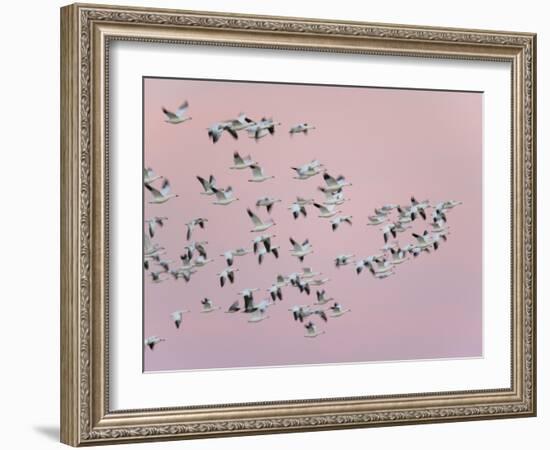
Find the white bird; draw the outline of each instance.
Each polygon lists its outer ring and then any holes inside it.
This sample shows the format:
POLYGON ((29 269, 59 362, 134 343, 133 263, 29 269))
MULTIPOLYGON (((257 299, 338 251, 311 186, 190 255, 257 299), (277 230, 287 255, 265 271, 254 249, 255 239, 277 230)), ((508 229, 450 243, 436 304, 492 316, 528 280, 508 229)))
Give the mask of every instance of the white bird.
POLYGON ((251 156, 249 155, 243 157, 242 158, 236 150, 233 154, 233 159, 234 165, 230 167, 230 169, 237 170, 247 169, 253 165, 257 165, 258 163, 252 160, 251 156))
POLYGON ((201 313, 210 313, 220 309, 222 309, 218 306, 214 306, 213 302, 208 298, 204 298, 201 302, 202 308, 201 313))
POLYGON ((177 329, 178 328, 179 330, 182 321, 183 319, 183 314, 191 311, 187 310, 179 310, 171 313, 171 317, 177 329))
POLYGON ((330 175, 326 172, 323 172, 323 178, 327 186, 324 188, 328 191, 335 192, 341 191, 343 187, 352 185, 352 183, 348 182, 343 175, 339 175, 339 176, 335 178, 330 175))
POLYGON ((274 255, 277 260, 279 257, 279 246, 275 246, 275 247, 271 246, 269 251, 264 247, 258 250, 258 264, 262 264, 265 255, 270 254, 270 253, 274 255))
POLYGON ((394 265, 389 261, 384 258, 382 259, 376 259, 373 264, 370 265, 369 270, 375 277, 380 278, 385 278, 393 273, 394 265))
POLYGON ((390 251, 392 257, 391 262, 393 265, 398 264, 400 264, 408 260, 407 253, 407 252, 398 247, 399 248, 391 248, 390 251))
POLYGON ((234 302, 233 302, 226 311, 226 313, 235 313, 239 311, 240 311, 239 301, 238 300, 234 302))
POLYGON ((462 201, 448 200, 449 201, 444 201, 437 204, 433 206, 432 207, 443 212, 452 209, 457 206, 461 205, 464 203, 462 201))
POLYGON ((416 247, 420 249, 421 250, 426 250, 433 246, 433 235, 432 237, 426 229, 422 235, 420 235, 416 233, 412 233, 413 237, 417 240, 416 247))
POLYGON ((211 189, 216 187, 216 181, 213 175, 210 175, 209 180, 205 179, 200 176, 196 176, 197 180, 200 182, 204 192, 201 192, 201 194, 206 195, 213 195, 216 193, 211 189))
POLYGON ((212 204, 219 205, 228 205, 235 201, 239 201, 239 198, 234 197, 234 193, 232 187, 230 186, 225 189, 218 189, 214 187, 211 188, 216 196, 216 200, 212 204))
POLYGON ((319 272, 315 272, 309 267, 304 267, 299 275, 301 279, 310 279, 322 274, 319 272))
POLYGON ((412 225, 405 223, 403 223, 398 220, 398 221, 393 223, 393 224, 395 227, 395 231, 398 233, 402 233, 406 231, 407 230, 412 228, 412 225))
POLYGON ((311 125, 307 123, 300 123, 290 128, 289 133, 292 135, 299 133, 303 133, 307 135, 308 131, 311 130, 315 129, 315 126, 311 125))
POLYGON ((366 258, 356 261, 355 269, 357 274, 359 275, 365 267, 366 268, 370 268, 375 261, 384 257, 383 253, 378 255, 373 255, 369 256, 366 258))
POLYGON ((301 245, 292 238, 289 238, 290 242, 293 247, 291 251, 291 255, 297 257, 301 263, 304 261, 305 256, 313 252, 311 245, 307 238, 301 245))
POLYGON ((156 264, 163 268, 165 272, 169 272, 170 271, 169 264, 174 261, 170 260, 160 260, 159 258, 159 261, 156 261, 156 264))
POLYGON ((251 232, 261 232, 265 231, 271 227, 275 225, 275 222, 271 219, 265 222, 263 221, 255 214, 248 208, 247 207, 247 212, 252 221, 254 226, 251 232))
POLYGON ((350 200, 344 197, 344 195, 343 191, 339 192, 331 191, 327 191, 325 187, 319 187, 318 189, 325 194, 325 201, 323 201, 323 204, 328 205, 339 205, 343 204, 346 200, 350 200))
POLYGON ((157 224, 160 228, 164 226, 164 222, 169 218, 165 217, 158 217, 156 216, 152 218, 144 221, 147 223, 148 227, 149 234, 151 238, 154 237, 155 232, 157 224))
POLYGON ((175 112, 171 112, 164 107, 161 108, 166 117, 165 122, 172 124, 179 124, 191 119, 191 117, 187 116, 187 112, 189 105, 186 100, 175 112))
POLYGON ((328 318, 324 310, 319 308, 318 306, 298 305, 288 310, 292 312, 295 321, 303 322, 305 318, 314 315, 318 315, 322 320, 326 322, 328 318))
POLYGON ((256 305, 254 305, 253 293, 260 290, 258 289, 260 288, 248 288, 239 292, 238 294, 242 296, 244 300, 245 307, 243 311, 245 313, 250 313, 254 311, 256 307, 256 305))
POLYGON ((390 212, 398 207, 398 205, 394 204, 386 204, 379 208, 379 210, 385 213, 389 213, 390 212))
POLYGON ((334 218, 329 222, 331 222, 332 230, 335 231, 341 223, 347 223, 352 226, 352 217, 354 216, 349 215, 345 215, 347 216, 339 216, 334 218))
POLYGON ((224 131, 228 132, 234 139, 238 139, 238 135, 236 131, 231 128, 231 124, 227 121, 223 122, 218 122, 213 124, 207 128, 208 136, 212 139, 213 143, 218 142, 222 135, 224 131))
POLYGON ((144 340, 144 344, 150 348, 150 350, 154 350, 154 348, 158 343, 166 341, 166 339, 157 337, 158 336, 152 336, 150 337, 149 337, 144 340))
POLYGON ((252 182, 263 182, 267 180, 275 178, 274 176, 266 176, 264 173, 262 168, 258 165, 255 164, 250 166, 250 168, 252 171, 252 178, 247 181, 252 182))
POLYGON ((209 263, 215 261, 212 259, 208 259, 204 257, 201 255, 200 255, 193 261, 194 266, 199 267, 203 267, 209 263))
POLYGON ((260 245, 263 245, 267 251, 270 251, 271 245, 271 240, 276 237, 276 235, 266 234, 264 235, 260 235, 253 239, 253 250, 254 254, 256 254, 260 248, 260 245))
POLYGON ((161 275, 165 272, 150 272, 150 273, 152 280, 153 283, 158 283, 162 282, 166 280, 166 278, 162 278, 161 275))
POLYGON ((267 290, 269 293, 273 301, 276 301, 276 299, 283 300, 282 288, 275 284, 268 289, 267 290))
POLYGON ((208 222, 208 219, 204 218, 196 218, 194 219, 193 219, 189 222, 185 224, 187 228, 187 232, 186 237, 189 241, 192 235, 192 232, 195 227, 198 226, 202 229, 206 228, 205 227, 206 222, 208 222))
POLYGON ((325 331, 318 331, 314 323, 312 322, 308 322, 305 326, 307 332, 304 337, 313 338, 314 338, 325 333, 325 331))
POLYGON ((387 243, 391 235, 394 238, 398 237, 397 236, 396 225, 392 223, 389 223, 384 226, 381 230, 383 232, 384 242, 387 243))
POLYGON ((145 184, 145 187, 153 194, 153 199, 148 203, 153 204, 161 204, 166 202, 172 198, 180 197, 179 195, 170 193, 171 187, 170 189, 170 184, 168 179, 164 179, 161 189, 159 190, 155 188, 149 184, 145 184))
POLYGON ((322 290, 318 290, 316 291, 317 303, 318 304, 322 305, 334 300, 332 297, 327 297, 326 292, 324 289, 322 290))
POLYGON ((398 206, 397 209, 399 214, 398 218, 398 222, 402 224, 407 224, 411 223, 414 219, 413 218, 412 213, 409 209, 398 206))
POLYGON ((239 271, 239 269, 230 268, 228 267, 221 272, 216 275, 219 277, 220 287, 224 287, 227 279, 232 285, 234 283, 235 279, 235 272, 239 271))
POLYGON ((265 196, 260 198, 256 201, 256 207, 266 207, 267 212, 270 213, 275 203, 280 202, 281 202, 281 199, 277 199, 272 197, 265 196))
POLYGON ((300 214, 301 214, 305 217, 307 217, 307 212, 305 206, 300 204, 296 202, 294 202, 288 209, 291 211, 293 216, 295 220, 299 218, 300 214))
POLYGON ((273 135, 275 132, 275 127, 281 124, 272 120, 274 119, 268 119, 264 117, 259 121, 252 125, 247 129, 250 138, 253 138, 257 140, 269 134, 273 135))
POLYGON ((319 210, 319 214, 318 217, 323 218, 330 218, 334 216, 339 213, 343 213, 342 212, 341 210, 336 210, 335 206, 329 205, 324 205, 317 203, 312 204, 319 210))
POLYGON ((305 292, 309 296, 311 292, 311 288, 308 280, 303 280, 299 277, 294 281, 294 286, 298 288, 300 292, 301 293, 305 292))
POLYGON ((356 255, 350 254, 342 254, 340 255, 339 255, 334 259, 335 265, 338 269, 341 266, 347 265, 352 262, 351 259, 356 255))
POLYGON ((241 247, 233 250, 228 250, 221 255, 219 255, 224 257, 228 266, 232 266, 234 258, 234 257, 239 256, 243 256, 251 252, 249 250, 241 247))
POLYGON ((367 217, 369 221, 367 224, 368 225, 379 225, 387 221, 387 216, 385 215, 371 215, 367 217))
POLYGON ((335 318, 340 317, 346 313, 351 311, 351 309, 343 309, 340 303, 336 302, 331 306, 329 307, 330 311, 329 315, 330 315, 331 318, 335 318))
POLYGON ((315 201, 313 198, 309 199, 298 196, 297 195, 295 204, 296 203, 301 206, 305 206, 312 205, 315 201))
POLYGON ((276 278, 276 282, 272 285, 278 288, 287 287, 290 282, 289 278, 282 276, 284 275, 278 274, 276 278))
POLYGON ((183 267, 180 268, 176 270, 171 270, 170 273, 176 281, 180 278, 182 278, 187 282, 189 282, 191 278, 192 274, 196 273, 196 269, 192 267, 187 268, 183 267))
POLYGON ((161 176, 155 175, 153 169, 149 167, 150 168, 144 168, 144 181, 145 185, 150 184, 156 180, 161 178, 161 176))
POLYGON ((268 318, 267 311, 268 307, 272 304, 269 300, 263 300, 255 306, 249 317, 248 322, 252 323, 259 322, 268 318))
POLYGON ((188 260, 191 260, 196 250, 199 254, 199 255, 205 258, 207 257, 206 245, 208 244, 208 241, 195 241, 188 244, 184 247, 184 252, 188 260))
POLYGON ((158 244, 152 242, 150 236, 146 234, 144 234, 144 256, 147 258, 152 258, 156 256, 161 256, 159 255, 163 254, 164 248, 158 244))
POLYGON ((238 131, 243 130, 249 128, 255 124, 255 121, 250 118, 244 113, 240 113, 236 119, 231 119, 223 122, 233 131, 238 131))
POLYGON ((312 177, 321 173, 321 167, 323 166, 318 160, 314 160, 299 167, 291 167, 291 169, 295 170, 298 176, 292 177, 295 179, 306 180, 312 177))
POLYGON ((320 286, 330 281, 330 278, 322 278, 318 279, 314 279, 307 282, 311 286, 320 286))

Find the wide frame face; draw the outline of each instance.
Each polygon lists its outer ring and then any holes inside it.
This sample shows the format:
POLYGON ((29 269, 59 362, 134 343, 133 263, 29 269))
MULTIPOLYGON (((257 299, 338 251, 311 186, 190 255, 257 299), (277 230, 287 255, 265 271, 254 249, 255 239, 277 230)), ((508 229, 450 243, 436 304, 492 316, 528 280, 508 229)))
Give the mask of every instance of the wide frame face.
POLYGON ((535 36, 530 34, 356 23, 345 23, 304 19, 82 5, 62 7, 62 250, 62 328, 61 339, 62 371, 61 440, 67 444, 78 445, 330 429, 336 428, 530 416, 536 413, 535 326, 535 218, 535 36), (193 44, 250 48, 305 50, 327 52, 506 62, 511 64, 511 153, 512 285, 511 294, 511 388, 486 390, 291 401, 153 409, 114 411, 109 407, 109 220, 109 147, 108 70, 111 44, 116 41, 193 44))

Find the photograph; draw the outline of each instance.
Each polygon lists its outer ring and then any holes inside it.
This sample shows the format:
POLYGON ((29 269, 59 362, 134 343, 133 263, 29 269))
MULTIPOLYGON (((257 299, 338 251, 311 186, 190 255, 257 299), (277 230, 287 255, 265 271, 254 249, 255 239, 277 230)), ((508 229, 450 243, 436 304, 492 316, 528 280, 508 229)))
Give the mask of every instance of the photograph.
POLYGON ((340 85, 307 84, 143 76, 143 149, 143 372, 410 361, 483 357, 483 176, 483 92, 340 85))

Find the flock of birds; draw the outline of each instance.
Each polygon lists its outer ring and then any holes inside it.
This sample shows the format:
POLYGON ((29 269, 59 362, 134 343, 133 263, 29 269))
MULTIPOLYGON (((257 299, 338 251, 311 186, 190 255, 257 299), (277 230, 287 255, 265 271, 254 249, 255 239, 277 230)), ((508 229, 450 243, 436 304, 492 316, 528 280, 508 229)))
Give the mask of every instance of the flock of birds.
MULTIPOLYGON (((459 205, 461 201, 449 200, 433 203, 426 200, 419 201, 413 195, 408 205, 386 204, 374 209, 373 214, 368 216, 367 226, 379 226, 384 246, 369 256, 361 257, 352 254, 338 254, 333 259, 335 267, 351 266, 358 275, 368 271, 376 279, 381 280, 394 275, 398 266, 425 253, 436 251, 447 239, 450 233, 447 221, 448 212, 459 205), (410 232, 414 240, 402 247, 399 243, 398 236, 412 229, 415 220, 425 224, 423 233, 410 232)), ((255 323, 268 319, 270 308, 283 300, 285 290, 293 288, 308 298, 315 287, 315 301, 289 307, 290 319, 304 326, 306 338, 314 338, 325 333, 318 325, 340 317, 351 311, 329 295, 323 286, 331 281, 308 266, 287 275, 279 274, 270 287, 262 291, 258 287, 244 289, 238 293, 241 298, 235 301, 224 311, 228 314, 247 314, 248 322, 255 323)), ((166 249, 153 241, 158 229, 164 227, 169 218, 160 215, 145 219, 146 230, 144 236, 144 269, 149 272, 152 283, 163 283, 170 279, 190 281, 196 272, 214 260, 208 253, 208 241, 191 240, 197 229, 207 229, 208 217, 196 217, 186 223, 186 243, 180 256, 180 263, 165 259, 166 249)), ((313 198, 298 197, 286 208, 296 221, 309 215, 312 208, 316 208, 318 217, 327 221, 334 232, 345 226, 353 226, 353 216, 344 214, 341 209, 349 199, 345 197, 346 187, 353 185, 343 176, 332 176, 320 161, 313 160, 298 167, 290 167, 296 180, 306 180, 315 176, 322 177, 324 184, 317 188, 325 197, 320 202, 313 198)), ((251 222, 250 232, 255 233, 251 247, 245 246, 225 251, 219 256, 225 260, 226 267, 216 275, 221 288, 234 283, 239 269, 234 266, 235 259, 252 254, 261 265, 266 258, 278 258, 282 249, 276 242, 277 236, 270 231, 277 224, 271 215, 275 207, 282 199, 259 195, 255 207, 264 214, 256 213, 249 207, 245 210, 251 222)), ((256 121, 241 113, 237 118, 214 123, 207 130, 208 137, 216 144, 225 134, 237 140, 241 131, 246 132, 250 138, 258 140, 273 134, 281 124, 265 117, 256 121)), ((169 180, 154 173, 152 168, 144 168, 144 185, 151 195, 148 202, 152 204, 163 204, 179 196, 171 191, 169 180)), ((239 200, 231 186, 219 187, 213 174, 206 177, 197 176, 202 195, 213 198, 212 204, 226 207, 239 200)), ((250 155, 242 156, 235 150, 229 170, 251 170, 251 177, 247 180, 252 183, 263 183, 275 177, 266 174, 261 166, 250 155)), ((313 246, 309 239, 300 241, 290 236, 290 254, 302 264, 313 251, 313 246)), ((175 125, 181 124, 191 119, 188 113, 189 106, 187 100, 174 112, 163 108, 167 123, 175 125)), ((223 309, 208 297, 200 300, 200 313, 209 314, 223 309)), ((305 134, 316 128, 306 122, 290 127, 290 135, 305 134)), ((175 328, 180 328, 185 314, 192 311, 179 309, 170 315, 175 328)), ((165 339, 158 336, 150 336, 145 339, 145 345, 152 350, 165 339)))

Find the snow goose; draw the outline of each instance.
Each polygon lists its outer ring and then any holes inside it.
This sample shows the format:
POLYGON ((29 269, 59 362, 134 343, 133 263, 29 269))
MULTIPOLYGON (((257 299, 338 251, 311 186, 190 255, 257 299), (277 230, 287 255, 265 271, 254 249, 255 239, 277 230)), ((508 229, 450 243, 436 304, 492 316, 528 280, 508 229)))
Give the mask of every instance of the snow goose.
POLYGON ((225 122, 227 127, 234 131, 238 131, 247 129, 254 125, 256 122, 243 113, 240 113, 236 119, 231 119, 225 122))
POLYGON ((311 125, 307 123, 300 123, 290 128, 289 132, 291 136, 295 134, 302 133, 306 135, 307 135, 308 131, 311 130, 315 129, 315 126, 311 125))
POLYGON ((289 278, 284 276, 280 274, 279 273, 276 277, 276 282, 272 285, 280 288, 288 286, 290 282, 289 278))
POLYGON ((296 203, 301 206, 306 206, 311 205, 313 204, 315 200, 311 198, 305 198, 298 196, 297 195, 295 204, 296 203))
POLYGON ((236 150, 233 154, 233 159, 234 165, 230 167, 230 169, 237 170, 242 170, 258 164, 257 162, 253 161, 250 155, 244 156, 246 157, 241 157, 237 151, 236 150))
POLYGON ((219 205, 228 205, 235 201, 239 200, 239 198, 234 197, 234 193, 232 187, 230 186, 225 189, 218 189, 212 186, 212 190, 216 196, 216 200, 212 204, 219 205))
POLYGON ((155 188, 149 184, 145 184, 145 187, 153 194, 153 199, 148 203, 153 204, 161 204, 166 202, 172 198, 180 197, 179 195, 170 193, 170 184, 168 179, 164 179, 161 189, 159 190, 155 188))
POLYGON ((398 205, 397 210, 399 214, 398 219, 397 221, 402 224, 408 224, 412 222, 416 217, 415 215, 414 218, 410 210, 406 208, 399 206, 398 205))
POLYGON ((239 269, 231 268, 227 268, 222 271, 222 272, 216 274, 219 278, 220 286, 224 287, 227 279, 232 285, 234 283, 235 279, 235 272, 239 271, 239 269))
POLYGON ((378 255, 373 255, 369 256, 366 258, 356 261, 355 268, 356 272, 358 275, 362 272, 364 268, 370 268, 374 262, 376 260, 385 257, 383 256, 385 255, 382 254, 378 255))
POLYGON ((379 225, 387 221, 387 216, 385 215, 369 215, 368 218, 369 222, 366 224, 371 226, 378 225, 379 225))
POLYGON ((280 202, 281 202, 281 199, 277 199, 272 197, 265 196, 260 198, 256 201, 256 206, 257 208, 262 207, 266 207, 267 212, 270 213, 275 203, 280 202))
POLYGON ((274 284, 268 289, 267 290, 269 293, 273 301, 276 301, 276 299, 283 300, 283 297, 282 290, 281 286, 274 284))
POLYGON ((270 246, 270 249, 268 250, 264 247, 258 250, 258 263, 261 265, 265 256, 265 255, 272 254, 274 255, 277 260, 279 257, 279 246, 270 246))
POLYGON ((166 341, 166 339, 164 338, 160 338, 156 336, 152 336, 150 337, 149 337, 144 340, 144 344, 151 350, 154 350, 155 347, 158 343, 166 341))
POLYGON ((337 210, 336 211, 335 206, 329 205, 324 205, 317 203, 312 204, 319 210, 319 214, 318 217, 323 218, 330 218, 334 216, 339 213, 343 213, 342 212, 341 210, 337 210))
POLYGON ((445 213, 443 210, 436 208, 432 211, 431 220, 432 218, 432 222, 437 222, 441 221, 446 222, 447 220, 447 218, 445 213))
POLYGON ((254 164, 250 166, 249 166, 252 171, 252 178, 247 181, 252 182, 263 182, 267 180, 275 178, 274 176, 268 176, 264 174, 263 170, 259 165, 254 164))
POLYGON ((207 257, 207 253, 206 246, 208 243, 208 241, 195 241, 188 244, 184 247, 184 254, 187 255, 187 259, 191 259, 196 251, 201 256, 205 258, 207 257))
POLYGON ((170 273, 176 281, 181 278, 183 278, 184 279, 186 283, 190 281, 192 274, 196 273, 196 268, 195 270, 192 266, 191 268, 180 268, 176 270, 171 270, 170 273))
POLYGON ((248 322, 252 323, 256 323, 269 318, 267 314, 267 308, 273 304, 268 300, 264 300, 254 306, 254 310, 250 313, 249 317, 248 322))
POLYGON ((320 286, 330 281, 330 278, 320 278, 318 279, 313 279, 307 282, 311 286, 320 286))
POLYGON ((276 237, 276 235, 266 234, 265 235, 261 235, 253 239, 253 250, 254 254, 256 254, 260 248, 260 245, 263 245, 267 251, 270 251, 271 245, 271 240, 276 237))
POLYGON ((407 253, 407 252, 402 249, 398 247, 396 248, 390 248, 391 258, 392 256, 391 262, 393 265, 400 264, 408 260, 407 253))
POLYGON ((247 288, 237 293, 242 296, 244 301, 245 307, 243 311, 245 313, 249 313, 254 311, 256 307, 254 304, 254 300, 253 295, 254 292, 259 291, 259 288, 247 288))
POLYGON ((331 306, 329 307, 330 311, 329 315, 331 318, 335 318, 340 317, 346 313, 351 311, 351 309, 343 309, 340 303, 336 302, 331 306))
POLYGON ((295 220, 299 218, 300 214, 301 214, 305 217, 307 217, 307 212, 305 206, 298 204, 300 203, 294 202, 288 209, 291 211, 293 216, 295 220))
POLYGON ((152 218, 145 220, 148 226, 149 235, 152 239, 153 238, 155 233, 156 227, 157 225, 161 227, 165 226, 164 225, 164 222, 169 218, 165 217, 158 217, 156 216, 152 218))
POLYGON ((417 240, 416 247, 420 249, 421 250, 426 250, 433 246, 433 235, 432 237, 426 229, 422 235, 420 235, 416 233, 412 233, 412 236, 417 240))
POLYGON ((344 203, 345 201, 349 200, 344 197, 344 195, 343 191, 340 192, 328 191, 323 187, 319 187, 318 189, 325 194, 325 201, 323 201, 323 204, 328 205, 340 205, 344 203))
POLYGON ((273 135, 275 132, 275 127, 282 124, 274 122, 272 118, 267 119, 264 116, 261 120, 250 126, 247 130, 250 138, 253 138, 257 140, 269 134, 273 135))
POLYGON ((438 204, 431 206, 434 208, 443 212, 452 209, 457 206, 461 205, 464 203, 462 201, 450 200, 446 200, 448 201, 444 201, 437 203, 438 204))
POLYGON ((211 138, 213 143, 217 143, 221 137, 224 131, 228 132, 234 139, 238 139, 238 135, 236 131, 232 129, 230 123, 226 122, 217 122, 208 127, 207 130, 209 138, 211 138))
POLYGON ((352 183, 348 182, 343 175, 339 175, 339 176, 335 178, 330 175, 326 172, 323 172, 323 179, 327 185, 325 188, 326 190, 331 192, 340 191, 343 187, 352 185, 352 183))
POLYGON ((394 238, 398 237, 397 236, 396 225, 392 223, 388 223, 384 227, 380 229, 383 233, 384 242, 387 243, 391 235, 394 238))
POLYGON ((296 172, 297 176, 293 177, 295 179, 302 180, 306 180, 312 177, 321 173, 321 168, 323 165, 317 160, 312 160, 312 161, 303 165, 299 167, 290 167, 296 172))
POLYGON ((173 262, 172 260, 160 260, 159 258, 159 261, 156 261, 156 264, 164 269, 164 272, 169 272, 170 270, 169 264, 173 262))
POLYGON ((204 192, 201 192, 202 195, 213 195, 216 193, 211 189, 216 187, 216 181, 213 175, 209 175, 211 176, 207 179, 205 179, 200 176, 196 176, 197 179, 200 183, 202 187, 204 192))
POLYGON ((191 311, 187 310, 177 310, 179 311, 175 311, 170 314, 173 322, 174 322, 175 326, 179 329, 182 321, 183 319, 183 314, 191 311))
POLYGON ((331 222, 332 230, 335 231, 341 223, 346 223, 350 225, 352 225, 352 217, 354 216, 348 215, 344 216, 339 216, 334 218, 329 222, 331 222))
POLYGON ((322 274, 320 273, 322 272, 315 272, 309 267, 304 267, 299 275, 301 279, 310 279, 315 277, 322 274))
POLYGON ((299 277, 298 277, 295 282, 294 286, 297 287, 300 293, 304 293, 304 292, 308 295, 310 295, 311 291, 310 285, 308 280, 303 280, 299 277))
POLYGON ((322 290, 317 290, 316 293, 317 300, 317 304, 322 305, 334 300, 332 297, 327 297, 326 292, 324 289, 322 290))
POLYGON ((394 228, 397 233, 402 233, 406 231, 407 230, 412 228, 412 225, 398 221, 396 222, 395 222, 392 224, 396 227, 394 228))
POLYGON ((145 185, 150 184, 156 180, 161 178, 161 176, 155 175, 153 169, 149 167, 150 168, 144 168, 144 181, 145 185))
POLYGON ((313 252, 311 245, 307 238, 302 244, 297 243, 291 236, 289 239, 291 244, 293 247, 291 251, 291 255, 297 257, 301 263, 304 261, 305 256, 313 252))
POLYGON ((194 266, 199 267, 203 267, 209 263, 215 261, 212 259, 208 259, 204 257, 201 255, 199 255, 193 262, 194 266))
POLYGON ((310 338, 314 338, 325 333, 325 331, 318 331, 314 323, 310 321, 305 326, 305 327, 307 331, 305 335, 303 336, 310 338))
POLYGON ((239 301, 238 300, 234 302, 233 302, 226 311, 226 313, 235 313, 239 311, 240 311, 239 301))
POLYGON ((191 238, 193 229, 197 226, 198 226, 202 229, 206 228, 205 227, 206 222, 208 222, 208 219, 204 218, 195 218, 185 224, 187 228, 187 230, 186 237, 188 241, 191 238))
POLYGON ((220 255, 224 257, 228 266, 232 266, 234 258, 234 257, 239 256, 243 256, 251 252, 249 250, 241 247, 233 250, 229 250, 220 255))
POLYGON ((253 232, 261 232, 265 231, 271 227, 275 225, 275 222, 271 219, 265 222, 263 221, 255 214, 248 208, 247 213, 252 221, 254 226, 250 231, 253 232))
POLYGON ((387 214, 388 213, 397 208, 398 205, 394 204, 385 204, 379 208, 380 211, 387 214))
POLYGON ((155 283, 155 284, 160 283, 166 280, 166 278, 162 278, 161 275, 166 272, 150 272, 151 278, 152 278, 152 282, 155 283))
POLYGON ((202 308, 201 313, 210 313, 220 309, 222 308, 214 305, 212 301, 208 298, 204 298, 201 302, 202 308))
POLYGON ((191 117, 187 116, 187 112, 189 105, 186 100, 175 112, 171 112, 164 107, 161 108, 166 117, 165 122, 172 124, 179 124, 191 119, 191 117))
POLYGON ((339 255, 334 259, 335 265, 338 268, 342 266, 347 265, 352 262, 351 259, 356 255, 352 254, 342 254, 340 255, 339 255))

